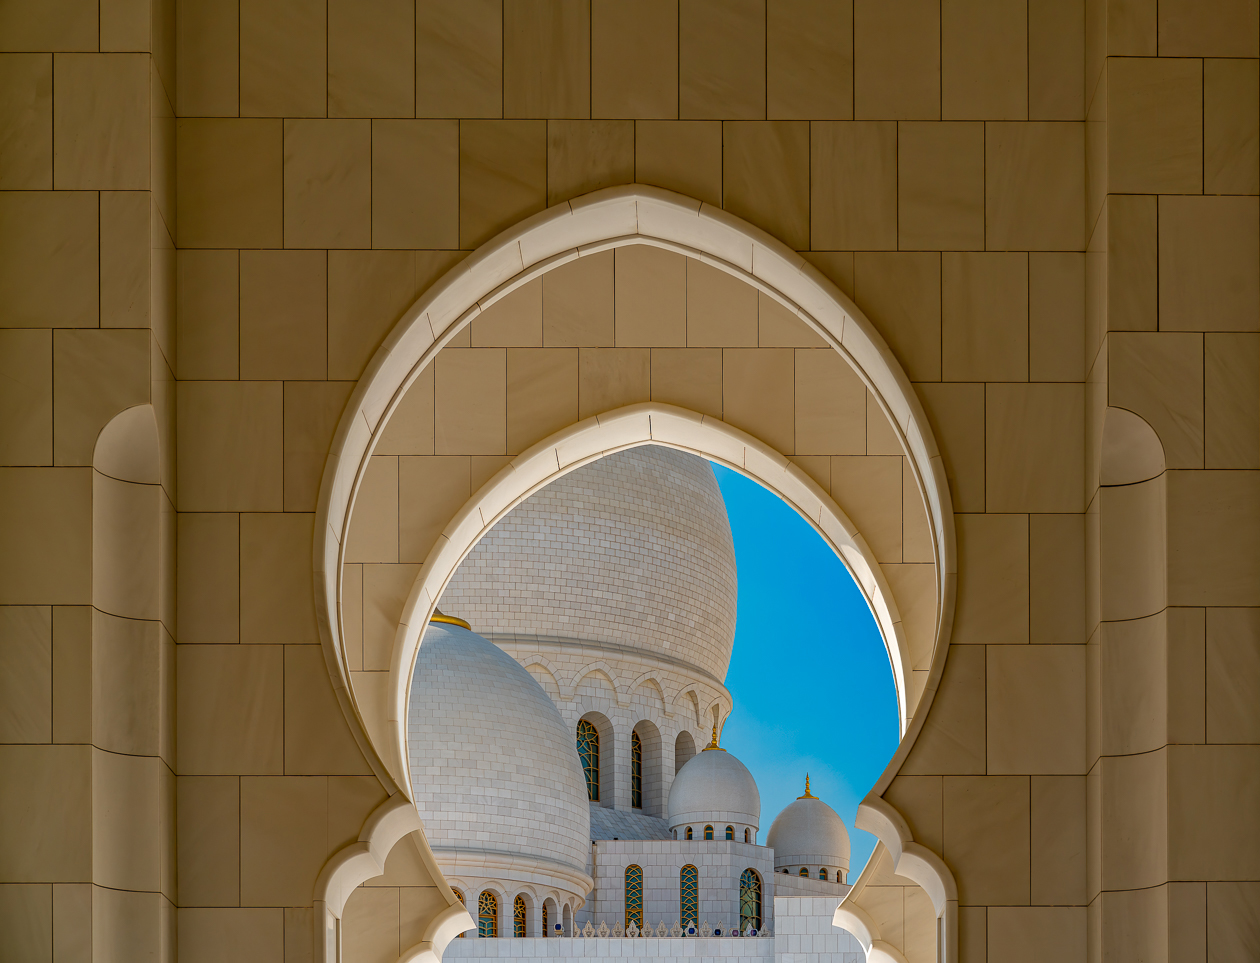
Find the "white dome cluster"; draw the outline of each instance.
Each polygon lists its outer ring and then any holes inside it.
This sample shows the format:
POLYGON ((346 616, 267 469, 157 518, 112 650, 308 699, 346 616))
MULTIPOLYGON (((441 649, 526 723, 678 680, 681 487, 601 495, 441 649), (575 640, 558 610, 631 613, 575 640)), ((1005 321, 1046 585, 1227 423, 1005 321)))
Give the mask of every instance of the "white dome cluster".
POLYGON ((690 759, 677 774, 669 793, 667 808, 669 829, 677 831, 679 838, 685 838, 686 828, 691 827, 696 838, 701 838, 705 827, 713 827, 716 838, 721 838, 727 826, 732 826, 736 841, 744 841, 744 829, 749 830, 750 841, 755 838, 760 819, 760 796, 755 780, 749 771, 735 756, 716 746, 716 730, 713 744, 690 759))
POLYGON ((766 839, 766 845, 774 850, 776 871, 785 869, 791 874, 796 874, 804 867, 812 877, 821 869, 828 869, 830 877, 840 881, 847 877, 850 864, 850 838, 843 819, 826 803, 811 794, 807 777, 805 794, 783 809, 773 822, 766 839))

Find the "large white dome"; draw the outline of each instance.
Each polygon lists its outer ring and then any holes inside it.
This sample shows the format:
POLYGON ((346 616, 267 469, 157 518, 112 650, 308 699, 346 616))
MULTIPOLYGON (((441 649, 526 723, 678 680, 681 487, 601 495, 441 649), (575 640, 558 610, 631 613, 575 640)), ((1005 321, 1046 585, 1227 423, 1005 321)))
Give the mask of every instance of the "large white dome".
POLYGON ((754 831, 759 827, 760 801, 758 788, 750 771, 730 753, 719 748, 709 748, 692 757, 676 775, 668 796, 667 810, 669 828, 674 829, 684 825, 731 824, 750 827, 754 831))
POLYGON ((584 875, 589 851, 589 813, 585 783, 576 752, 574 736, 541 686, 525 669, 495 645, 463 627, 435 622, 428 626, 419 649, 409 701, 408 752, 414 798, 435 856, 459 855, 461 864, 494 858, 523 858, 540 865, 559 863, 569 871, 584 875))
POLYGON ((726 675, 735 628, 737 589, 735 557, 725 505, 710 465, 698 456, 656 446, 643 446, 611 454, 561 477, 520 504, 489 531, 459 567, 440 599, 444 611, 465 618, 488 636, 538 636, 631 646, 700 668, 720 682, 726 675))
POLYGON ((781 811, 772 824, 766 839, 766 845, 775 851, 775 867, 815 866, 838 867, 848 873, 850 862, 850 839, 844 821, 828 804, 810 794, 807 783, 806 796, 799 797, 781 811))

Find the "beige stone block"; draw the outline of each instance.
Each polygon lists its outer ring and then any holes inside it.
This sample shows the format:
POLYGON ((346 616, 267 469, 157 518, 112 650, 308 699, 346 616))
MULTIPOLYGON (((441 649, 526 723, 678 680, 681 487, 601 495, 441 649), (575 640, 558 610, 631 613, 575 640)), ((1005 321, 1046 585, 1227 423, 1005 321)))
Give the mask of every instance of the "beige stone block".
POLYGON ((187 380, 235 380, 238 376, 239 348, 239 257, 237 251, 205 250, 178 251, 177 366, 179 378, 187 380))
POLYGON ((176 22, 177 34, 177 111, 180 116, 237 116, 239 107, 239 4, 224 0, 201 2, 197 0, 177 0, 176 22))
POLYGON ((947 476, 951 484, 955 512, 974 512, 985 508, 985 411, 985 387, 979 384, 945 384, 919 383, 916 387, 927 414, 929 422, 942 455, 947 476))
POLYGON ((987 647, 987 720, 988 772, 994 774, 1024 774, 1057 775, 1083 774, 1085 770, 1085 646, 1027 646, 992 645, 987 647))
POLYGON ((1206 717, 1206 677, 1208 658, 1207 654, 1205 610, 1176 608, 1167 611, 1167 709, 1166 736, 1169 743, 1203 743, 1205 739, 1206 717))
POLYGON ((177 658, 179 761, 181 775, 215 775, 282 772, 283 763, 283 648, 277 645, 202 645, 178 647, 177 658))
POLYGON ((53 386, 52 333, 45 331, 8 329, 0 331, 0 415, 6 428, 0 439, 0 463, 7 465, 50 465, 53 459, 53 386))
POLYGON ((290 775, 311 775, 331 773, 349 775, 371 775, 371 770, 358 747, 333 690, 322 649, 318 644, 285 646, 284 665, 284 772, 290 775))
POLYGON ((1109 405, 1125 408, 1139 415, 1154 429, 1162 445, 1167 468, 1193 468, 1203 465, 1204 438, 1202 337, 1196 334, 1144 333, 1112 334, 1109 339, 1107 400, 1109 405))
POLYGON ((960 906, 958 910, 959 958, 964 963, 983 963, 987 958, 987 908, 982 906, 976 907, 966 907, 960 906))
POLYGON ((282 385, 277 382, 183 382, 178 389, 180 478, 180 508, 187 511, 275 511, 283 509, 283 472, 282 385))
POLYGON ((762 228, 795 250, 806 250, 810 245, 810 128, 806 121, 771 121, 754 123, 724 123, 723 128, 723 207, 729 212, 762 228))
POLYGON ((341 602, 341 622, 342 644, 345 651, 347 664, 351 672, 362 672, 363 630, 363 574, 364 566, 360 564, 343 564, 342 569, 341 602))
POLYGON ((459 246, 467 250, 476 247, 494 235, 546 206, 546 124, 540 121, 466 121, 460 121, 459 142, 459 246))
POLYGON ((1085 642, 1085 533, 1083 516, 1075 514, 1034 514, 1029 517, 1030 531, 1029 581, 1030 591, 1030 642, 1037 644, 1079 644, 1085 642))
POLYGON ((0 609, 0 743, 46 743, 52 741, 53 667, 52 609, 46 606, 5 606, 0 609))
POLYGON ((841 456, 831 459, 831 494, 857 527, 880 562, 900 562, 902 558, 902 515, 901 460, 896 457, 841 456))
POLYGON ((1108 190, 1118 193, 1199 193, 1202 189, 1203 84, 1201 60, 1162 58, 1120 58, 1109 62, 1107 88, 1108 190))
POLYGON ((850 119, 853 115, 853 0, 840 0, 834 3, 817 0, 788 0, 768 4, 766 14, 767 117, 771 119, 850 119))
POLYGON ((1033 253, 1028 256, 1029 314, 1029 380, 1045 382, 1080 382, 1084 376, 1085 255, 1077 253, 1033 253))
POLYGON ((353 381, 361 375, 368 361, 386 334, 415 299, 417 292, 415 255, 409 251, 331 251, 328 256, 328 377, 353 381))
POLYGON ((896 250, 897 245, 897 124, 890 122, 815 122, 811 124, 811 173, 810 214, 811 248, 822 249, 896 250))
POLYGON ((180 119, 176 122, 178 234, 178 247, 281 247, 283 239, 283 122, 277 119, 180 119))
POLYGON ((27 51, 68 50, 92 51, 98 49, 99 35, 98 5, 82 0, 53 0, 47 4, 6 6, 0 12, 0 47, 5 50, 27 51))
POLYGON ((235 777, 180 776, 177 781, 178 870, 181 902, 194 906, 236 906, 239 902, 239 779, 235 777))
POLYGON ((58 949, 58 960, 89 960, 92 956, 93 888, 89 883, 72 884, 53 884, 53 915, 52 938, 58 949))
POLYGON ((284 958, 287 963, 310 963, 314 958, 314 942, 313 907, 285 907, 284 912, 284 958))
POLYGON ((484 309, 471 323, 471 343, 473 347, 541 347, 543 342, 543 278, 536 278, 484 309))
POLYGON ((0 468, 0 529, 6 533, 6 550, 0 562, 0 604, 85 604, 91 597, 91 473, 85 469, 0 468))
POLYGON ((985 143, 985 193, 986 247, 990 250, 1043 250, 1076 251, 1084 248, 1084 127, 1080 124, 1039 122, 986 124, 985 143))
POLYGON ((986 510, 1001 512, 1081 512, 1084 471, 1084 390, 1081 384, 990 384, 986 391, 986 510))
POLYGON ((1027 907, 993 907, 988 912, 987 950, 993 960, 1018 959, 1032 963, 1053 963, 1060 960, 1086 958, 1086 910, 1084 906, 1031 906, 1027 907))
POLYGON ((1160 613, 1144 618, 1102 623, 1101 634, 1099 683, 1100 721, 1100 750, 1105 755, 1134 754, 1158 749, 1166 743, 1167 695, 1171 682, 1167 675, 1168 654, 1166 613, 1160 613))
POLYGON ((98 323, 99 296, 98 199, 94 192, 0 192, 0 224, 6 225, 0 233, 0 303, 5 304, 5 326, 38 327, 95 327, 98 323))
POLYGON ((1110 195, 1107 200, 1106 216, 1107 272, 1105 282, 1106 330, 1156 330, 1158 315, 1157 286, 1158 266, 1156 198, 1149 196, 1124 196, 1110 195))
POLYGON ((976 120, 1026 120, 1028 100, 1028 4, 1010 0, 944 0, 940 9, 941 49, 941 107, 943 119, 976 120))
POLYGON ((1204 338, 1204 376, 1205 468, 1260 468, 1260 339, 1251 334, 1206 334, 1204 338))
POLYGON ((854 256, 855 298, 899 360, 913 381, 938 381, 941 377, 941 259, 939 254, 858 253, 854 256))
POLYGON ((1212 743, 1260 743, 1260 723, 1254 710, 1260 695, 1260 610, 1253 608, 1212 608, 1207 611, 1206 686, 1206 739, 1212 743))
POLYGON ((360 887, 353 892, 346 904, 341 931, 342 950, 349 958, 369 960, 396 959, 400 953, 399 926, 399 889, 392 887, 360 887))
POLYGON ((382 455, 432 455, 434 445, 434 367, 430 365, 423 370, 403 397, 384 428, 374 453, 382 455))
POLYGON ((374 197, 372 164, 374 155, 371 125, 367 120, 296 120, 284 120, 284 245, 293 248, 365 248, 372 244, 371 203, 374 197))
POLYGON ((93 754, 93 878, 98 884, 112 888, 136 890, 157 890, 160 884, 158 834, 154 832, 159 820, 158 771, 159 761, 151 757, 124 755, 96 750, 93 754))
POLYGON ((794 347, 826 348, 831 346, 796 314, 763 292, 757 292, 758 320, 758 346, 763 348, 794 347))
POLYGON ((958 515, 958 603, 953 638, 959 642, 997 644, 1028 642, 1029 586, 1029 540, 1027 516, 1014 514, 958 515))
POLYGON ((598 413, 651 399, 650 348, 582 348, 579 353, 578 418, 584 419, 598 413))
POLYGON ((648 245, 631 245, 618 248, 615 252, 615 287, 614 296, 615 342, 618 347, 685 347, 688 343, 688 269, 686 256, 648 245))
POLYGON ((6 931, 6 951, 14 959, 44 962, 53 960, 53 887, 48 884, 17 884, 0 886, 0 923, 6 931))
POLYGON ((239 612, 240 568, 238 515, 232 514, 206 514, 183 512, 178 515, 178 642, 183 643, 226 643, 239 641, 239 612))
POLYGON ((589 3, 576 0, 525 0, 503 5, 503 116, 517 118, 585 118, 591 116, 591 15, 589 3))
POLYGON ((1188 197, 1166 196, 1159 200, 1159 322, 1161 330, 1186 331, 1253 331, 1260 328, 1260 274, 1255 267, 1260 258, 1260 199, 1253 197, 1188 197))
POLYGON ((794 350, 779 348, 731 348, 723 351, 723 420, 747 432, 785 455, 794 454, 794 350))
POLYGON ((335 117, 412 117, 415 112, 416 67, 415 5, 405 0, 392 0, 367 7, 348 0, 333 0, 328 6, 328 115, 335 117))
POLYGON ((543 275, 543 344, 549 347, 611 347, 614 341, 614 263, 616 252, 608 251, 582 257, 552 270, 543 275))
POLYGON ((920 734, 902 770, 902 774, 984 773, 986 764, 985 733, 985 652, 982 646, 958 644, 951 645, 939 688, 920 734))
POLYGON ((944 781, 943 806, 944 820, 944 858, 957 874, 960 904, 986 904, 991 907, 1027 905, 1030 891, 1030 829, 1029 822, 1030 792, 1028 778, 1005 776, 947 776, 944 781))
MULTIPOLYGON (((837 352, 829 349, 799 349, 795 350, 794 369, 795 452, 799 454, 862 455, 866 454, 866 389, 851 366, 837 352)), ((900 561, 900 511, 898 507, 898 549, 896 561, 900 561)))
POLYGON ((590 7, 591 39, 591 116, 597 118, 673 118, 678 116, 678 0, 655 0, 629 5, 612 0, 595 0, 590 7))
POLYGON ((1086 902, 1085 875, 1086 831, 1086 781, 1084 776, 1033 776, 1030 781, 1031 901, 1034 905, 1078 906, 1086 902))
POLYGON ((1168 874, 1171 879, 1226 880, 1254 879, 1260 862, 1260 829, 1252 815, 1260 806, 1260 746, 1208 746, 1169 746, 1167 771, 1168 799, 1167 810, 1168 874))
POLYGON ((301 644, 318 642, 318 631, 315 619, 311 565, 313 516, 305 513, 266 513, 240 515, 241 623, 240 642, 259 644, 301 644))
POLYGON ((98 433, 120 410, 149 401, 150 396, 149 341, 147 332, 140 330, 113 330, 109 331, 57 331, 53 338, 53 458, 57 464, 90 465, 98 433))
POLYGON ((178 912, 178 957, 186 963, 212 963, 228 959, 262 963, 285 963, 284 910, 280 908, 219 908, 181 907, 178 912))
POLYGON ((440 911, 445 905, 444 899, 435 886, 407 886, 399 889, 400 928, 400 942, 403 947, 415 945, 422 938, 424 922, 432 918, 432 914, 440 911))
POLYGON ((506 350, 501 348, 445 348, 435 360, 434 429, 436 454, 502 454, 506 452, 506 350))
POLYGON ((243 251, 240 256, 240 369, 242 378, 248 380, 321 380, 327 376, 327 258, 326 251, 243 251))
POLYGON ((758 119, 766 117, 766 0, 680 0, 678 20, 679 52, 679 116, 688 119, 758 119))
POLYGON ((1190 915, 1201 925, 1190 932, 1201 938, 1189 944, 1192 950, 1201 954, 1206 945, 1210 963, 1221 963, 1233 959, 1244 959, 1250 953, 1254 953, 1256 934, 1260 929, 1260 884, 1254 881, 1206 882, 1206 906, 1192 906, 1200 911, 1190 915))
POLYGON ((1254 60, 1212 60, 1204 60, 1203 84, 1204 88, 1204 192, 1210 194, 1260 194, 1260 65, 1254 60))
POLYGON ((53 137, 52 56, 45 54, 14 54, 0 55, 0 124, 0 190, 46 190, 52 187, 53 160, 52 153, 53 137))
POLYGON ((1260 56, 1260 13, 1255 4, 1246 0, 1227 0, 1209 5, 1186 0, 1162 0, 1159 6, 1159 56, 1164 57, 1224 57, 1255 58, 1260 56))
POLYGON ((1168 588, 1170 605, 1260 605, 1260 473, 1253 471, 1168 472, 1168 588))
POLYGON ((866 396, 867 406, 866 428, 867 432, 867 455, 903 455, 904 451, 898 432, 882 409, 874 396, 868 391, 866 396))
POLYGON ((627 120, 552 120, 547 123, 548 137, 547 152, 548 206, 601 188, 630 183, 634 180, 634 122, 627 120))
POLYGON ((942 378, 947 381, 990 381, 1022 382, 1028 379, 1028 257, 1021 253, 988 253, 954 254, 947 253, 942 256, 942 378))
POLYGON ((335 851, 356 841, 362 828, 374 809, 389 796, 378 779, 370 775, 359 776, 331 776, 328 780, 328 840, 330 851, 335 851))
POLYGON ((291 905, 306 903, 322 864, 327 858, 327 779, 323 777, 262 777, 241 779, 241 901, 243 905, 291 905))
POLYGON ((958 122, 954 123, 903 123, 899 125, 898 154, 898 219, 899 247, 903 250, 981 250, 984 246, 984 129, 981 123, 958 122))
POLYGON ((722 124, 717 121, 637 121, 635 127, 635 181, 672 190, 716 206, 722 204, 722 124))
POLYGON ((141 191, 110 191, 100 193, 101 273, 101 327, 141 328, 150 326, 151 298, 156 305, 159 296, 151 276, 151 262, 154 258, 156 245, 150 238, 151 194, 141 191))
POLYGON ((570 348, 513 348, 507 352, 507 454, 518 454, 544 438, 576 421, 578 414, 578 350, 570 348))
MULTIPOLYGON (((909 459, 903 458, 902 475, 903 558, 906 562, 927 563, 936 561, 932 533, 924 500, 909 459)), ((933 594, 933 630, 935 619, 935 598, 933 594)))
POLYGON ((758 346, 758 293, 756 289, 727 273, 695 259, 686 258, 686 323, 687 345, 693 347, 711 347, 758 346))
POLYGON ((1161 477, 1144 483, 1107 488, 1101 492, 1100 575, 1101 617, 1113 620, 1140 618, 1158 611, 1166 604, 1167 596, 1162 560, 1167 548, 1165 526, 1165 478, 1161 477))
POLYGON ((142 54, 60 54, 54 58, 53 186, 63 190, 145 190, 150 187, 149 150, 150 123, 148 58, 142 54))
POLYGON ((399 560, 408 563, 423 563, 442 531, 471 495, 469 464, 466 457, 400 457, 398 484, 400 499, 399 538, 399 560))
POLYGON ((90 746, 38 746, 4 745, 0 747, 0 762, 7 777, 0 782, 0 806, 8 816, 0 824, 0 882, 86 881, 92 877, 92 771, 90 746))
POLYGON ((365 473, 349 528, 345 558, 346 562, 396 562, 398 558, 398 457, 373 455, 365 473))
POLYGON ((1030 0, 1028 8, 1028 117, 1033 120, 1082 120, 1084 116, 1084 35, 1085 0, 1030 0))
POLYGON ((821 272, 847 296, 852 298, 854 289, 854 256, 853 252, 815 251, 813 252, 802 252, 802 256, 821 272))
POLYGON ((58 743, 91 743, 93 722, 92 609, 88 606, 63 606, 53 608, 52 660, 52 739, 58 743))
POLYGON ((283 117, 322 117, 327 115, 327 4, 309 0, 265 0, 242 8, 240 14, 240 116, 283 117))
POLYGON ((371 244, 379 248, 454 248, 459 246, 459 126, 455 120, 377 120, 372 123, 371 244))
POLYGON ((314 512, 332 437, 353 387, 351 382, 287 382, 284 387, 284 503, 286 512, 314 512))
POLYGON ((906 820, 911 829, 915 841, 939 852, 942 845, 942 801, 943 783, 941 777, 899 775, 890 785, 884 796, 906 820))
POLYGON ((137 756, 155 756, 160 750, 163 692, 161 637, 158 622, 117 617, 93 610, 92 688, 91 705, 93 724, 93 742, 99 748, 115 753, 127 753, 137 756))
MULTIPOLYGON (((363 665, 367 672, 388 670, 392 656, 392 650, 403 607, 421 568, 418 564, 364 565, 364 593, 363 665)), ((468 495, 459 496, 459 478, 450 480, 450 492, 439 489, 448 479, 431 477, 436 497, 443 501, 463 498, 447 511, 448 505, 436 504, 428 516, 420 521, 431 526, 434 539, 468 495), (444 514, 445 518, 439 521, 438 516, 444 514)), ((467 478, 467 459, 457 459, 463 462, 463 479, 467 478)), ((418 466, 434 475, 433 466, 418 466)), ((432 461, 458 461, 455 459, 428 459, 432 461)))
POLYGON ((686 349, 658 348, 651 351, 651 400, 682 407, 717 418, 722 417, 722 351, 716 348, 692 348, 686 349))
POLYGON ((896 120, 909 119, 939 119, 941 104, 941 22, 940 3, 924 0, 854 0, 854 116, 858 119, 896 120))
POLYGON ((416 28, 416 117, 502 117, 503 69, 503 21, 501 0, 421 0, 415 8, 416 28))

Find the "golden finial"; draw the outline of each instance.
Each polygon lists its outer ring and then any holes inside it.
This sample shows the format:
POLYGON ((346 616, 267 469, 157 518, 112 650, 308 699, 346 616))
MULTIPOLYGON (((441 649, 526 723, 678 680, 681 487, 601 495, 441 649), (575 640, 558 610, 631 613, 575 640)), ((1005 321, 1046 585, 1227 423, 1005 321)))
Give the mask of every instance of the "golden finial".
POLYGON ((460 618, 443 614, 439 609, 435 609, 434 614, 430 617, 430 622, 449 624, 462 627, 471 631, 471 627, 468 622, 460 618))
POLYGON ((704 751, 716 750, 721 751, 725 751, 718 744, 718 729, 716 723, 712 726, 712 735, 710 744, 706 747, 704 751))
POLYGON ((810 789, 810 778, 807 772, 805 779, 805 794, 796 798, 801 799, 814 799, 819 798, 812 795, 810 789))

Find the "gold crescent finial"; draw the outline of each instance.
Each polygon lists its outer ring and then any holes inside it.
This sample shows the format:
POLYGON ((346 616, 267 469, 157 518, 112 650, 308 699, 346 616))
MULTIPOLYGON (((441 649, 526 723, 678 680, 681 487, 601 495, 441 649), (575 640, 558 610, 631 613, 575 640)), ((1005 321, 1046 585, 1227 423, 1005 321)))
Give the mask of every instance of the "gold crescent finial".
POLYGON ((715 722, 712 728, 712 735, 710 744, 706 747, 704 751, 712 751, 710 750, 724 751, 718 744, 718 729, 715 722))
POLYGON ((810 789, 810 778, 807 772, 805 779, 805 794, 796 798, 801 799, 812 799, 819 798, 812 795, 810 789))
POLYGON ((459 626, 471 631, 471 627, 468 622, 457 617, 446 615, 436 608, 429 622, 434 622, 459 626))

